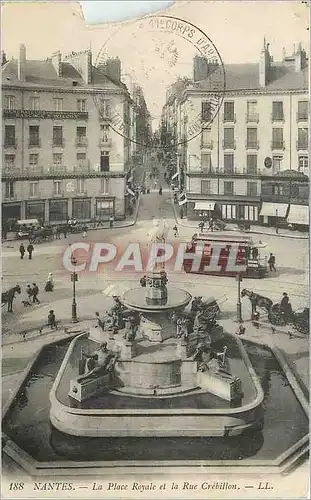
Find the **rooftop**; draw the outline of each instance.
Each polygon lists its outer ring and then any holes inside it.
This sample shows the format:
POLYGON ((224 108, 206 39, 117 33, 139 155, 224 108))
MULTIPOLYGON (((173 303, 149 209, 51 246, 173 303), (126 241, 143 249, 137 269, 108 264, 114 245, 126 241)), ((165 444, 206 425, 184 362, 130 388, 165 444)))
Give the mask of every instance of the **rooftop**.
MULTIPOLYGON (((259 90, 268 92, 272 90, 308 90, 308 67, 296 73, 295 67, 280 63, 276 63, 270 68, 269 75, 269 79, 265 87, 260 86, 259 77, 259 64, 253 63, 247 63, 243 64, 228 64, 224 66, 227 91, 244 90, 259 90)), ((208 79, 192 84, 193 88, 209 90, 210 84, 210 79, 208 79)), ((222 68, 218 68, 214 74, 222 72, 222 68)))
POLYGON ((18 60, 12 59, 5 63, 2 67, 2 84, 8 86, 31 87, 35 86, 46 87, 71 87, 75 86, 84 87, 104 87, 108 89, 122 89, 127 90, 126 86, 121 82, 117 82, 108 77, 101 68, 92 66, 92 83, 88 85, 83 80, 79 72, 75 69, 73 65, 67 62, 61 62, 62 77, 58 76, 51 59, 44 60, 40 61, 36 60, 27 60, 25 63, 25 81, 18 80, 18 60))

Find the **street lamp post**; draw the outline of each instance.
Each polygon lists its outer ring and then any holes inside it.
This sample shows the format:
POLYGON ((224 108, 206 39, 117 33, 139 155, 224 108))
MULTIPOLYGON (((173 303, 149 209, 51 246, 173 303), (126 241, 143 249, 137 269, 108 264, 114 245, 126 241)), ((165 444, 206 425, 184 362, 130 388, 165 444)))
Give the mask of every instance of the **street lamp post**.
POLYGON ((278 234, 278 209, 276 209, 276 220, 275 224, 276 234, 278 234))
MULTIPOLYGON (((76 293, 76 283, 78 280, 78 275, 75 270, 74 270, 71 275, 71 280, 73 284, 73 291, 72 310, 72 321, 73 323, 77 323, 78 321, 77 316, 77 312, 76 293)), ((77 263, 77 261, 74 256, 71 259, 71 263, 74 267, 77 263)))
POLYGON ((243 322, 242 315, 241 295, 241 289, 240 291, 242 278, 240 273, 239 272, 236 276, 236 280, 238 283, 237 305, 237 321, 238 323, 242 323, 243 322))

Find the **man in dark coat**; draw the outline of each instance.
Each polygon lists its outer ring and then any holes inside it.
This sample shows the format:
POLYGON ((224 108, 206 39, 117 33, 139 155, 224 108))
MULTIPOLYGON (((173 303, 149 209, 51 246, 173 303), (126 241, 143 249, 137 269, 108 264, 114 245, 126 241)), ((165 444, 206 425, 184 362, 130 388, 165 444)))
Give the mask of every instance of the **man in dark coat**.
POLYGON ((32 258, 32 254, 34 250, 34 248, 32 244, 30 242, 28 246, 27 245, 27 249, 29 256, 29 260, 33 259, 32 258))
POLYGON ((289 298, 287 293, 285 292, 284 291, 283 296, 280 305, 280 310, 283 316, 285 324, 287 324, 288 323, 289 315, 291 308, 291 307, 289 304, 289 298))
POLYGON ((20 253, 20 258, 23 259, 24 257, 25 251, 26 251, 23 243, 22 242, 19 249, 20 253))
POLYGON ((275 260, 276 260, 274 255, 271 252, 268 260, 269 268, 269 270, 272 271, 276 272, 275 264, 275 260))

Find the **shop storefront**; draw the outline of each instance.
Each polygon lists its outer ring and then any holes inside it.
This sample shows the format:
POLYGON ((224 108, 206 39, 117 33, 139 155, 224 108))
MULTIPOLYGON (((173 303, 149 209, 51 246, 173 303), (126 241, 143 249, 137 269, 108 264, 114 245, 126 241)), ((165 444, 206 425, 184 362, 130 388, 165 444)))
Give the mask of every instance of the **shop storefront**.
POLYGON ((287 214, 289 205, 285 203, 286 204, 279 203, 263 202, 261 209, 259 214, 261 223, 266 224, 264 225, 275 226, 276 220, 285 221, 287 214))
POLYGON ((86 221, 91 219, 91 199, 73 199, 72 204, 72 215, 76 220, 81 221, 86 221))
POLYGON ((102 199, 98 198, 97 200, 96 198, 96 218, 103 220, 108 220, 111 215, 114 216, 114 199, 102 199))
POLYGON ((222 219, 227 220, 243 220, 253 222, 258 222, 258 215, 259 211, 257 205, 233 204, 222 204, 221 209, 222 219))
POLYGON ((45 219, 45 202, 43 201, 27 201, 26 204, 26 212, 25 210, 26 219, 36 219, 44 223, 45 219))
POLYGON ((290 206, 289 213, 287 219, 288 224, 290 224, 294 226, 305 226, 307 229, 309 225, 309 206, 301 205, 297 205, 291 204, 290 206))
POLYGON ((50 222, 64 222, 67 220, 68 216, 68 200, 50 200, 49 203, 49 218, 50 222))
POLYGON ((19 203, 3 203, 2 206, 2 227, 7 226, 8 230, 14 221, 22 219, 21 218, 21 204, 19 203))

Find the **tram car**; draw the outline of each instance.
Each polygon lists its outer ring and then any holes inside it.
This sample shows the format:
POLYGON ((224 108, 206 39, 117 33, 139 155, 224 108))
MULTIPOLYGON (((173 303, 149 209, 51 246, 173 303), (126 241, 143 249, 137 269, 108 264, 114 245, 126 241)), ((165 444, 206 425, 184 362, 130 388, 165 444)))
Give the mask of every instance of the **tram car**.
POLYGON ((254 241, 252 237, 248 235, 230 232, 202 234, 204 233, 195 233, 187 246, 183 264, 185 272, 190 273, 227 276, 236 277, 238 271, 242 277, 257 278, 265 278, 268 268, 267 255, 262 259, 261 252, 266 246, 262 241, 254 241), (201 249, 203 244, 203 250, 200 265, 194 265, 193 258, 187 259, 187 253, 191 254, 195 253, 198 245, 201 249), (232 266, 232 257, 231 252, 234 252, 235 259, 234 266, 232 266), (215 262, 215 254, 218 254, 218 262, 215 262), (237 266, 241 266, 241 271, 237 270, 237 266))

